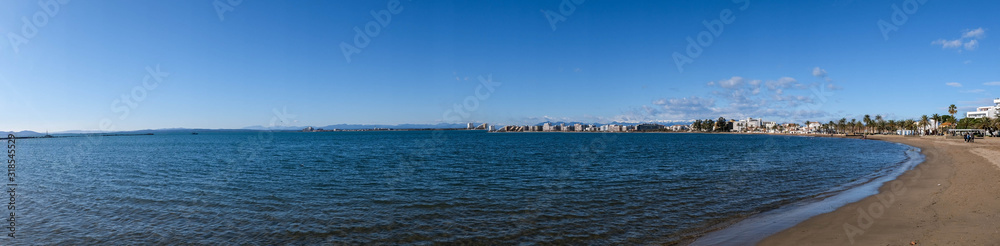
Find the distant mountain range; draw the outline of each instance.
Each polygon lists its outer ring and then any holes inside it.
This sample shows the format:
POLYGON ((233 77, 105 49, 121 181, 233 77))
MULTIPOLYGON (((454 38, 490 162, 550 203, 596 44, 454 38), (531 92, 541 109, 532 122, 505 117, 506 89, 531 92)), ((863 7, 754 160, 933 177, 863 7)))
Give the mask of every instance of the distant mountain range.
POLYGON ((10 131, 6 131, 4 132, 0 132, 0 138, 6 138, 8 134, 13 134, 17 137, 32 137, 43 136, 46 134, 32 131, 22 131, 16 132, 10 131))

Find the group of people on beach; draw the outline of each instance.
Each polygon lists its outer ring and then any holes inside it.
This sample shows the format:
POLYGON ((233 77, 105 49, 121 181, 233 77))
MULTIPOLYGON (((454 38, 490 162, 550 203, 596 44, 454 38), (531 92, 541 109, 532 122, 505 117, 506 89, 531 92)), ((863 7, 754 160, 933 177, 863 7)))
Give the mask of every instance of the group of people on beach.
POLYGON ((965 142, 969 143, 973 143, 975 139, 975 135, 974 135, 971 133, 967 133, 964 135, 965 141, 965 142))

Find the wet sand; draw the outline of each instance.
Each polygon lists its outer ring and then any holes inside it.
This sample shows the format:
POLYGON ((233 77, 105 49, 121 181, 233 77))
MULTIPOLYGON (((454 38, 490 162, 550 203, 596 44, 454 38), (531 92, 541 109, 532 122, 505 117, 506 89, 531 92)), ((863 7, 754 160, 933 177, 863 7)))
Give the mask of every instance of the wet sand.
POLYGON ((896 180, 885 183, 879 190, 879 194, 851 203, 832 212, 816 216, 761 241, 758 245, 910 245, 914 243, 920 245, 1000 245, 1000 139, 977 139, 975 143, 966 143, 961 139, 946 139, 938 136, 926 137, 876 136, 869 138, 901 143, 920 148, 926 157, 925 162, 899 176, 896 180))

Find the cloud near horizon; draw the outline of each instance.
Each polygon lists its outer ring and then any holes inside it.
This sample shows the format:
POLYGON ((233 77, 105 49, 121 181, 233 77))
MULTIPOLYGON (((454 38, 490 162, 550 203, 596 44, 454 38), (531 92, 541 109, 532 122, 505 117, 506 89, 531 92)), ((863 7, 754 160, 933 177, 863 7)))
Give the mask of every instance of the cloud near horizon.
MULTIPOLYGON (((748 117, 761 118, 771 121, 786 121, 795 122, 803 120, 815 120, 833 115, 821 109, 832 94, 831 90, 840 88, 828 83, 803 83, 793 77, 781 77, 776 79, 766 80, 750 79, 739 76, 734 76, 727 79, 707 82, 706 86, 717 89, 707 95, 699 96, 695 95, 675 98, 663 98, 652 101, 652 106, 648 105, 627 114, 629 118, 649 121, 664 120, 679 120, 712 119, 719 117, 732 118, 744 118, 748 117)), ((827 71, 817 67, 812 70, 812 76, 829 81, 827 71)))

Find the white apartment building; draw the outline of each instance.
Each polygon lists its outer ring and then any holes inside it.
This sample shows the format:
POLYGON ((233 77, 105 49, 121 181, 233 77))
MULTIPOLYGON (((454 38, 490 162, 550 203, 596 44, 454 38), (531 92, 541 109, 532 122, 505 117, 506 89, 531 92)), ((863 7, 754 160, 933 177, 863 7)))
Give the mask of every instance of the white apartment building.
POLYGON ((764 127, 769 129, 777 127, 778 124, 777 123, 772 121, 767 121, 769 122, 763 122, 764 127))
POLYGON ((733 125, 732 131, 736 131, 737 132, 742 131, 748 129, 762 129, 764 125, 762 124, 764 123, 761 118, 755 119, 751 118, 747 118, 747 119, 734 122, 733 125))
POLYGON ((967 112, 966 117, 969 118, 982 118, 986 117, 993 118, 997 117, 998 113, 1000 110, 1000 98, 995 98, 993 101, 995 105, 994 106, 990 106, 978 107, 976 111, 967 112))

